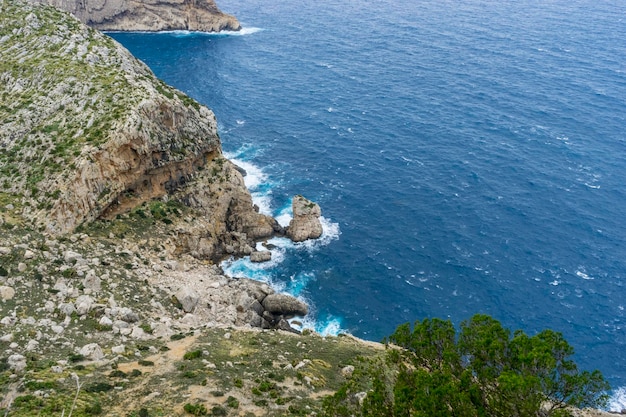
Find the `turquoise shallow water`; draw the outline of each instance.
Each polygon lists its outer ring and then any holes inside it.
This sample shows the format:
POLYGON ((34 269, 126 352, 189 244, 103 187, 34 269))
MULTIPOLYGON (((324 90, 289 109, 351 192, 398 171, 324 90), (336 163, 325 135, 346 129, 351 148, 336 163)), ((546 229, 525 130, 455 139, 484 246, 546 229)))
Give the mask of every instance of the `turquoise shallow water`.
MULTIPOLYGON (((225 151, 248 170, 248 182, 262 208, 287 222, 290 197, 300 193, 320 203, 324 211, 326 234, 323 242, 297 246, 278 240, 274 263, 259 269, 244 260, 223 265, 232 274, 258 277, 304 298, 313 305, 312 325, 329 333, 341 328, 364 338, 381 339, 400 323, 428 316, 448 317, 457 323, 477 312, 492 314, 506 325, 532 333, 548 327, 562 332, 575 348, 582 367, 600 369, 615 387, 626 386, 626 216, 626 58, 626 5, 619 2, 567 1, 537 2, 448 1, 310 2, 221 0, 221 8, 240 17, 245 30, 238 34, 112 34, 162 78, 212 108, 216 114, 225 151)), ((613 408, 624 406, 617 391, 613 408)))

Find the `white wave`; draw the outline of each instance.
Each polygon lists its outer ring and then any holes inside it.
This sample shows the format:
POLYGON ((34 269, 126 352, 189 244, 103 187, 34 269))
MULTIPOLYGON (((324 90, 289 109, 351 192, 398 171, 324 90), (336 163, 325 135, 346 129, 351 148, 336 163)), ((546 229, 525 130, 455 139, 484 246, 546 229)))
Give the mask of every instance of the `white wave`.
POLYGON ((334 240, 338 239, 341 233, 340 228, 338 223, 334 223, 330 220, 321 215, 320 220, 322 225, 323 231, 321 236, 317 239, 309 240, 295 244, 299 246, 309 249, 314 249, 321 246, 325 246, 334 240))
POLYGON ((275 218, 281 226, 286 227, 290 224, 289 223, 293 217, 292 206, 292 199, 291 199, 280 209, 279 209, 275 216, 275 218))
POLYGON ((269 177, 262 169, 255 165, 242 159, 236 158, 242 156, 243 151, 240 150, 238 155, 234 155, 229 153, 225 153, 225 156, 235 164, 244 170, 245 170, 244 182, 251 194, 254 205, 255 203, 259 208, 259 212, 268 215, 272 215, 271 200, 271 193, 272 185, 269 181, 269 177))
POLYGON ((110 33, 114 34, 121 33, 144 34, 152 34, 157 35, 161 34, 168 35, 173 35, 179 37, 184 37, 197 35, 217 37, 236 36, 243 36, 253 34, 264 30, 263 28, 251 27, 245 27, 237 31, 227 31, 213 32, 201 31, 179 30, 146 31, 120 31, 112 30, 102 31, 106 34, 110 33))
POLYGON ((589 275, 582 271, 578 270, 577 270, 575 274, 579 277, 586 280, 594 280, 594 278, 589 276, 589 275))
POLYGON ((608 402, 607 409, 612 412, 620 413, 622 410, 626 410, 626 387, 619 387, 612 392, 608 402))
POLYGON ((325 320, 318 321, 308 316, 304 320, 292 319, 290 321, 291 326, 297 330, 301 331, 305 329, 312 330, 323 336, 336 336, 342 333, 346 333, 341 327, 341 320, 335 317, 331 317, 325 320))
POLYGON ((252 34, 263 31, 264 30, 263 28, 253 27, 243 27, 241 30, 237 31, 227 31, 219 32, 227 35, 234 36, 243 36, 252 34))

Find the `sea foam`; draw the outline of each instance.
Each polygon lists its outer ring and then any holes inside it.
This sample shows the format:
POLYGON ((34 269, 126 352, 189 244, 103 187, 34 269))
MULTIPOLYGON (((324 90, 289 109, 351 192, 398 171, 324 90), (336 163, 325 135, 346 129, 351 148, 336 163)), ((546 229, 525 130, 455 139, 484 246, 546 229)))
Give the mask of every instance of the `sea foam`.
MULTIPOLYGON (((285 237, 274 237, 264 242, 257 242, 256 250, 269 250, 272 256, 270 261, 259 263, 252 262, 249 256, 238 258, 229 258, 220 264, 226 275, 238 278, 248 278, 267 283, 277 292, 284 292, 301 299, 310 306, 312 311, 303 320, 293 319, 293 327, 300 330, 311 329, 323 335, 338 335, 341 331, 341 319, 334 316, 329 316, 323 319, 316 318, 315 307, 310 301, 303 298, 302 294, 306 289, 310 282, 316 280, 313 272, 301 271, 291 276, 287 282, 279 280, 281 266, 289 252, 300 251, 313 251, 328 244, 339 237, 341 232, 338 224, 321 215, 320 220, 323 231, 320 238, 296 243, 285 237)), ((276 211, 272 210, 272 192, 278 183, 272 181, 268 174, 249 160, 251 153, 255 153, 254 149, 248 146, 244 146, 234 152, 230 153, 224 152, 225 156, 245 171, 244 181, 261 213, 274 216, 282 227, 286 227, 293 217, 292 206, 292 198, 276 211)))
POLYGON ((620 413, 624 410, 626 410, 626 387, 619 387, 613 391, 608 403, 607 409, 612 412, 620 413))

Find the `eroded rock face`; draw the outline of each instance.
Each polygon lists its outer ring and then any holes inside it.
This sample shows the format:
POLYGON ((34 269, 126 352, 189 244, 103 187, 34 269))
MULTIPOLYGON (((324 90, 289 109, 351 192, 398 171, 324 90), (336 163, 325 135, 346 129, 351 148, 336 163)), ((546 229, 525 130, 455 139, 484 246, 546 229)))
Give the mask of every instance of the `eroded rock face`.
POLYGON ((42 3, 51 5, 67 11, 73 14, 84 23, 99 30, 136 31, 187 30, 193 31, 216 32, 226 30, 236 31, 240 29, 240 25, 235 17, 221 12, 218 8, 214 0, 28 0, 33 3, 42 3))
POLYGON ((319 218, 321 215, 321 209, 319 205, 299 195, 293 198, 292 206, 293 216, 286 231, 288 237, 295 242, 299 242, 311 239, 317 239, 322 235, 323 229, 319 218))
MULTIPOLYGON (((4 96, 0 117, 3 122, 0 132, 0 172, 9 172, 13 179, 0 174, 0 191, 14 196, 21 206, 21 216, 52 235, 61 235, 72 231, 79 225, 101 218, 112 219, 150 200, 175 197, 194 210, 194 220, 174 225, 179 252, 189 251, 199 258, 218 259, 229 254, 244 255, 252 252, 253 240, 267 237, 280 228, 274 220, 257 212, 239 171, 223 157, 214 114, 209 109, 157 79, 151 71, 114 40, 83 25, 68 14, 47 6, 37 6, 16 0, 3 6, 0 24, 6 34, 0 41, 0 60, 5 68, 19 68, 20 71, 0 71, 0 92, 4 96)), ((113 2, 100 1, 102 7, 113 2)))

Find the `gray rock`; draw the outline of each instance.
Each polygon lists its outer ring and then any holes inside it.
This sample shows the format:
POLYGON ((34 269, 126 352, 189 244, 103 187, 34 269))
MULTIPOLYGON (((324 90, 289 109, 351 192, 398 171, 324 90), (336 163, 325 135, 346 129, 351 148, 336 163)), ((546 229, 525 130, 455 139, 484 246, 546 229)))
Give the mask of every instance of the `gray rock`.
POLYGON ((93 270, 89 270, 91 271, 88 271, 85 277, 82 281, 82 283, 85 289, 88 289, 94 292, 99 292, 101 289, 101 279, 97 276, 93 270))
POLYGON ((188 312, 192 312, 198 303, 199 298, 194 290, 189 287, 185 286, 180 288, 174 296, 178 302, 181 304, 183 311, 188 312))
POLYGON ((18 264, 18 272, 22 273, 22 272, 26 271, 27 267, 27 265, 25 263, 21 262, 19 263, 18 264))
POLYGON ((4 342, 9 343, 7 342, 12 342, 14 337, 12 333, 9 333, 0 337, 0 342, 4 342))
POLYGON ((94 303, 94 301, 90 296, 86 295, 82 295, 77 298, 77 299, 75 303, 75 307, 77 312, 80 316, 86 315, 91 309, 94 303))
POLYGON ((123 345, 119 345, 111 348, 112 353, 120 355, 125 353, 125 346, 123 345))
POLYGON ((17 320, 17 318, 13 316, 6 316, 1 319, 0 320, 0 324, 7 326, 12 326, 16 324, 17 320))
POLYGON ((106 316, 102 316, 99 321, 99 324, 102 326, 111 326, 113 325, 113 321, 108 317, 106 316))
POLYGON ((39 342, 35 340, 29 340, 25 348, 28 351, 32 351, 36 350, 39 346, 39 342))
POLYGON ((0 286, 0 299, 3 301, 7 301, 12 299, 15 295, 15 291, 12 287, 6 286, 0 286))
POLYGON ((59 304, 58 309, 59 311, 67 316, 72 316, 70 315, 76 311, 76 310, 73 303, 63 303, 59 304))
POLYGON ((353 365, 349 365, 344 367, 341 369, 341 374, 346 378, 351 378, 353 374, 355 369, 353 365))
POLYGON ((19 372, 23 371, 26 367, 26 359, 23 355, 17 354, 13 354, 8 357, 7 362, 9 368, 15 372, 19 372))
POLYGON ((294 297, 286 294, 270 294, 263 300, 262 304, 265 310, 272 314, 290 316, 294 315, 301 316, 308 314, 308 306, 294 297))
POLYGON ((258 316, 262 316, 263 312, 264 312, 264 308, 261 303, 257 300, 256 299, 249 305, 249 309, 257 313, 258 316))
POLYGON ((55 333, 56 334, 60 334, 66 329, 62 326, 58 325, 54 325, 50 327, 51 331, 55 333))
POLYGON ((122 310, 122 314, 119 315, 120 319, 124 321, 129 323, 133 323, 138 322, 140 318, 139 318, 138 314, 127 308, 123 308, 122 310))
POLYGON ((250 261, 253 262, 257 263, 266 262, 271 260, 272 255, 270 251, 255 251, 250 254, 250 261))
POLYGON ((100 360, 104 358, 104 354, 100 346, 96 343, 92 343, 84 346, 79 350, 79 354, 83 355, 84 357, 95 361, 100 360))
POLYGON ((25 252, 24 257, 24 259, 30 259, 34 258, 35 255, 33 251, 27 249, 25 252))

